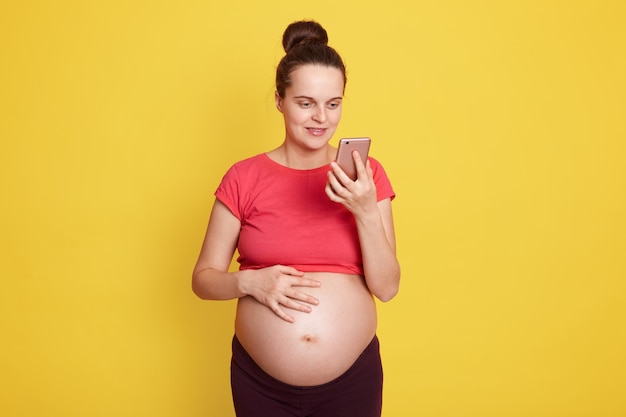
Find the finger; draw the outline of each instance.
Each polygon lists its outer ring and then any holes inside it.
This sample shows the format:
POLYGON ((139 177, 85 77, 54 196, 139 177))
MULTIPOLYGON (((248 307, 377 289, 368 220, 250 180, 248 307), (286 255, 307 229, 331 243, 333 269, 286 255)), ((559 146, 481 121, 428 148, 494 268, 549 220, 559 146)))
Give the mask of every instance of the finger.
POLYGON ((304 272, 296 269, 292 267, 281 265, 279 265, 279 271, 284 274, 287 275, 299 277, 304 276, 304 272))
POLYGON ((321 282, 319 281, 307 278, 298 278, 300 279, 295 279, 291 285, 294 287, 312 287, 316 288, 321 286, 321 282))
POLYGON ((328 183, 330 186, 333 193, 339 197, 343 197, 348 191, 348 187, 350 187, 353 183, 352 181, 345 173, 341 172, 338 174, 333 171, 329 171, 327 176, 328 178, 328 183), (342 175, 346 183, 343 183, 339 177, 338 179, 338 175, 342 175))
POLYGON ((373 169, 372 171, 370 160, 368 159, 365 166, 367 175, 372 181, 373 179, 373 169))
POLYGON ((350 183, 354 181, 341 169, 337 163, 333 161, 330 165, 332 170, 331 172, 333 173, 338 183, 342 184, 340 185, 345 185, 350 183))
POLYGON ((297 291, 295 290, 288 294, 289 299, 297 300, 297 302, 302 302, 313 305, 318 305, 320 301, 316 298, 308 294, 301 291, 297 291))
POLYGON ((336 203, 345 204, 350 193, 346 188, 337 181, 332 172, 329 172, 329 180, 326 185, 325 190, 326 194, 330 200, 336 203), (334 177, 331 179, 330 177, 334 177))
POLYGON ((294 319, 280 308, 280 303, 279 305, 277 301, 276 304, 271 305, 270 307, 273 312, 280 318, 287 322, 292 323, 296 322, 295 321, 294 319))
POLYGON ((286 298, 284 302, 281 303, 284 307, 301 312, 305 313, 309 313, 313 310, 312 309, 311 305, 309 305, 301 303, 289 298, 286 298))
POLYGON ((325 192, 328 197, 331 201, 337 202, 337 197, 334 192, 330 183, 328 181, 325 187, 325 192))
MULTIPOLYGON (((363 178, 367 178, 367 174, 366 167, 363 160, 361 158, 360 154, 356 151, 354 151, 352 155, 355 164, 357 175, 357 180, 363 178)), ((365 162, 369 165, 369 159, 365 162)))

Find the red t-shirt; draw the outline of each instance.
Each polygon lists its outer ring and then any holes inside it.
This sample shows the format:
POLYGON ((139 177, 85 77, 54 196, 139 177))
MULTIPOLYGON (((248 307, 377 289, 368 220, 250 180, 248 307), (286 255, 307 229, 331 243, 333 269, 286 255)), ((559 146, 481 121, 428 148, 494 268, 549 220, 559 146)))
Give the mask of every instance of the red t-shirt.
MULTIPOLYGON (((330 166, 325 166, 308 170, 298 170, 285 167, 272 160, 265 154, 260 154, 232 165, 223 178, 214 195, 242 222, 238 244, 240 269, 257 269, 274 265, 287 265, 306 272, 333 272, 364 275, 360 246, 354 217, 343 205, 331 201, 324 191, 330 166)), ((395 194, 383 168, 375 159, 369 157, 377 190, 377 200, 393 199, 395 194)))

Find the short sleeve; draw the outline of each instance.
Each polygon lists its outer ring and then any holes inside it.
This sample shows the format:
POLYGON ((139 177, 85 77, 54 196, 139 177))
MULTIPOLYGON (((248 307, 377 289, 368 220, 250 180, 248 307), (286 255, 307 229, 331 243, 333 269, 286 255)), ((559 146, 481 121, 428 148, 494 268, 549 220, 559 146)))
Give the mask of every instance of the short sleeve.
POLYGON ((375 158, 369 157, 370 165, 372 169, 377 192, 377 201, 381 201, 387 198, 394 199, 396 195, 394 191, 390 181, 383 167, 375 158))
POLYGON ((242 220, 242 213, 240 208, 241 188, 241 182, 236 167, 232 166, 226 173, 222 179, 215 193, 215 197, 229 209, 237 219, 242 220))

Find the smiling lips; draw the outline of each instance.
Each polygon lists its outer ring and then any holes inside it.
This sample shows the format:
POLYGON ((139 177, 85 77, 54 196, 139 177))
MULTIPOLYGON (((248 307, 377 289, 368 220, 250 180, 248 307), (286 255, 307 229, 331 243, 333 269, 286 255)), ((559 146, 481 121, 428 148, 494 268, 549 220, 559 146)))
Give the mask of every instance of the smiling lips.
POLYGON ((326 128, 307 128, 308 131, 314 136, 321 136, 326 132, 326 128))

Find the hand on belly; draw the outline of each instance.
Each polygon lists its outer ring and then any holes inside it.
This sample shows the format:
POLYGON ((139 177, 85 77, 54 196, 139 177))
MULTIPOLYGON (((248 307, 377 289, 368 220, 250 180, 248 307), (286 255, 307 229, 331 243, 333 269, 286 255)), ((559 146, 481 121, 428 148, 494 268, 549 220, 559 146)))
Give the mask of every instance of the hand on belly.
POLYGON ((317 385, 336 378, 348 369, 371 340, 376 330, 376 312, 374 300, 361 277, 350 275, 323 273, 317 274, 312 278, 321 282, 320 288, 311 289, 311 295, 319 300, 319 304, 312 307, 311 312, 292 311, 294 322, 288 322, 281 319, 271 310, 251 297, 242 298, 238 303, 236 323, 236 333, 242 344, 258 365, 275 378, 294 385, 317 385))
POLYGON ((309 313, 314 305, 320 301, 311 295, 309 291, 320 286, 320 282, 305 276, 305 273, 289 266, 275 265, 274 266, 253 270, 245 270, 240 272, 241 285, 244 292, 273 311, 276 316, 289 323, 293 322, 294 318, 286 311, 291 310, 297 312, 309 313))

